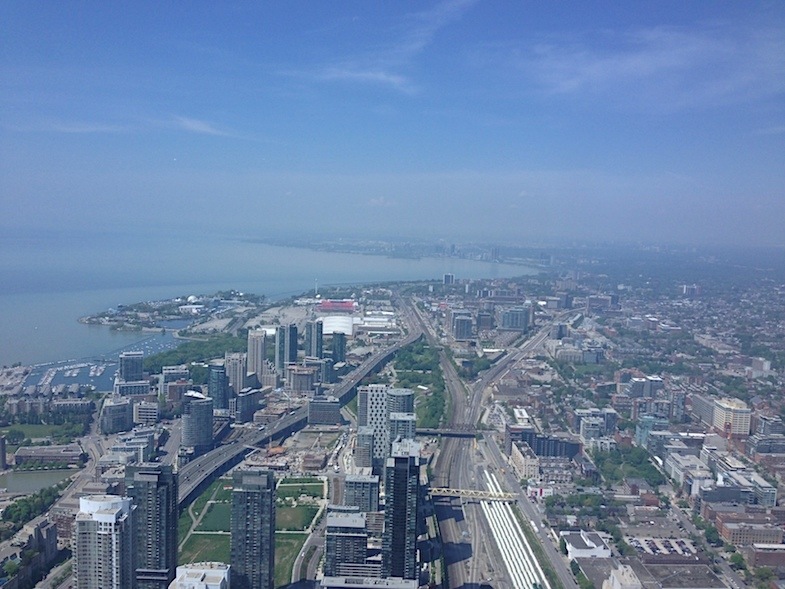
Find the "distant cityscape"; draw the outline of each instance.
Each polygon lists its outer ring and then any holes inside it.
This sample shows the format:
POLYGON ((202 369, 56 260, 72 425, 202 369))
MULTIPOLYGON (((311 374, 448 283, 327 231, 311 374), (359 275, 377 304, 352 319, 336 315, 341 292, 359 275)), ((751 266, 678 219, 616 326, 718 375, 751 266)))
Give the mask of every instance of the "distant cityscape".
MULTIPOLYGON (((588 589, 774 587, 785 581, 785 509, 778 504, 785 471, 785 276, 771 258, 709 258, 699 252, 565 248, 548 253, 446 244, 444 253, 538 266, 540 272, 516 278, 476 280, 448 273, 431 281, 323 287, 282 302, 236 290, 124 305, 79 320, 108 329, 137 330, 167 343, 151 350, 126 349, 113 356, 41 367, 15 366, 1 369, 0 586, 9 588, 150 589, 273 589, 286 586, 336 588, 588 589)), ((323 245, 337 251, 383 253, 380 244, 323 245)), ((427 252, 418 244, 388 254, 427 252)))

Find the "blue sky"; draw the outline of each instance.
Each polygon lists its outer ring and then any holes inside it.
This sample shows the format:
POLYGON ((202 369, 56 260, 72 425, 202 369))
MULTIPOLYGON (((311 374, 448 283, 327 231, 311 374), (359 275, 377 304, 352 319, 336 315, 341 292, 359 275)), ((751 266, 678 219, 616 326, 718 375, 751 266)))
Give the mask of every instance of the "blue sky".
POLYGON ((349 236, 423 236, 520 242, 565 238, 651 242, 785 244, 785 5, 781 2, 560 2, 455 1, 439 2, 38 2, 9 0, 0 4, 0 230, 47 230, 67 225, 81 231, 109 227, 119 231, 206 230, 235 236, 311 233, 349 236))

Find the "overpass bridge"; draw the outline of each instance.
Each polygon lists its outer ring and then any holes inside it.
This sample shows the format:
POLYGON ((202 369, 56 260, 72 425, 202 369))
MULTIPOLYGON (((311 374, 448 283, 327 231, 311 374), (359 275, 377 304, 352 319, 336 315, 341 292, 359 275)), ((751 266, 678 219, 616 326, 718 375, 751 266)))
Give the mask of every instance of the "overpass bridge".
POLYGON ((471 499, 490 501, 515 502, 518 498, 515 494, 490 491, 446 488, 431 488, 430 493, 432 497, 457 497, 471 499))
POLYGON ((474 425, 468 424, 456 424, 439 428, 417 428, 415 432, 419 435, 428 436, 438 436, 459 437, 468 438, 475 437, 477 433, 479 433, 483 430, 478 430, 474 425))

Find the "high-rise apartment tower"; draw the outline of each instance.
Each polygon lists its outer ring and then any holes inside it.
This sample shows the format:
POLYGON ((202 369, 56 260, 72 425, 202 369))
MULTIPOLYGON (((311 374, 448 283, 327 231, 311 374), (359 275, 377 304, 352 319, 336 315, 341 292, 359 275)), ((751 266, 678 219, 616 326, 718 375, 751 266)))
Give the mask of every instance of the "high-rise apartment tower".
POLYGON ((322 359, 323 355, 323 322, 320 320, 307 322, 305 326, 305 355, 309 357, 322 359))
POLYGON ((247 372, 256 374, 257 378, 261 381, 266 363, 267 345, 265 330, 248 330, 247 360, 247 372))
POLYGON ((257 469, 235 471, 233 477, 234 487, 232 495, 231 526, 231 589, 274 589, 275 521, 275 478, 272 471, 257 469))
POLYGON ((126 494, 131 498, 136 509, 135 536, 136 560, 136 589, 167 589, 175 576, 177 564, 178 534, 178 476, 171 466, 158 463, 139 463, 126 466, 125 479, 126 494))
POLYGON ((76 589, 131 589, 135 588, 134 571, 134 517, 135 511, 130 498, 110 495, 94 495, 80 498, 80 510, 76 516, 72 532, 73 570, 76 589))
POLYGON ((144 357, 143 352, 129 351, 120 354, 119 369, 119 378, 123 381, 128 382, 141 381, 143 378, 143 363, 144 357))
POLYGON ((417 552, 417 523, 419 503, 419 484, 420 444, 412 440, 404 440, 393 444, 391 457, 387 459, 385 470, 385 521, 382 546, 382 577, 400 577, 406 579, 418 579, 417 552))

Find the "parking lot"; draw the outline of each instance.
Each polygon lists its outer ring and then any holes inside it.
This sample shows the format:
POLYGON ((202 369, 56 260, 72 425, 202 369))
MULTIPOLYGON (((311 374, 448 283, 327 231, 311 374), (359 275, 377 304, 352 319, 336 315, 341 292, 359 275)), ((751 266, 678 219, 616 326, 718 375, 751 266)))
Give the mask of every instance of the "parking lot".
POLYGON ((626 536, 625 541, 640 552, 653 555, 671 555, 688 556, 696 554, 697 550, 691 540, 678 538, 668 538, 641 536, 626 536))

